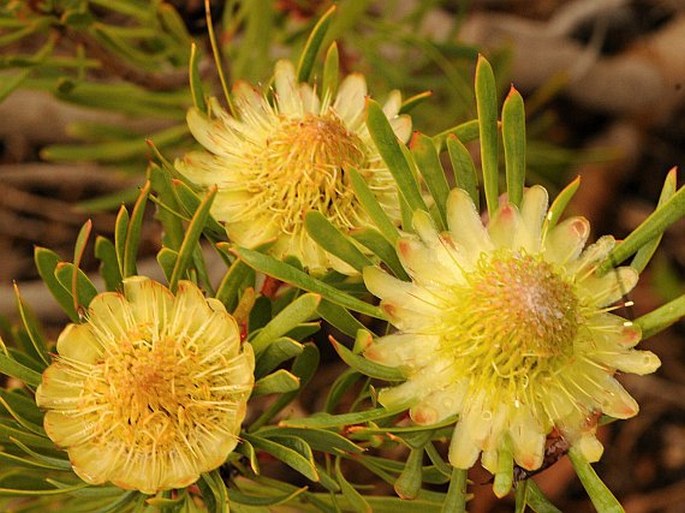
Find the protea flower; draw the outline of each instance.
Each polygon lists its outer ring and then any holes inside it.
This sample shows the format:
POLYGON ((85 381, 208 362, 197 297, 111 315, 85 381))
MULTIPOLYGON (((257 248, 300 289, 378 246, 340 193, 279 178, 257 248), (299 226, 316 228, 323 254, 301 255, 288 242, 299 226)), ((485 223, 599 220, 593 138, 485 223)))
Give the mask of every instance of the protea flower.
MULTIPOLYGON (((447 201, 448 232, 438 234, 428 215, 419 210, 412 219, 417 236, 407 235, 398 242, 398 255, 412 282, 401 281, 376 268, 367 268, 363 275, 369 290, 382 299, 381 306, 398 332, 379 338, 365 350, 366 358, 401 370, 407 381, 380 391, 378 401, 388 408, 409 408, 412 420, 426 426, 458 413, 448 457, 454 467, 469 469, 482 453, 482 464, 493 473, 514 462, 528 471, 538 469, 544 460, 546 437, 555 429, 590 461, 598 460, 604 448, 595 436, 598 413, 622 419, 636 415, 638 405, 614 377, 616 372, 651 373, 661 364, 652 352, 632 349, 641 338, 640 328, 614 313, 613 303, 635 286, 639 274, 631 267, 620 267, 600 276, 595 270, 616 243, 609 235, 583 250, 591 227, 586 219, 576 216, 550 228, 545 222, 548 199, 546 190, 538 185, 527 190, 520 208, 504 203, 485 227, 468 193, 454 188, 447 201)), ((499 487, 496 479, 494 492, 504 496, 512 483, 499 487)))
MULTIPOLYGON (((308 235, 304 227, 304 215, 311 210, 320 212, 343 232, 369 223, 350 185, 347 170, 354 167, 375 193, 378 201, 392 219, 399 220, 399 203, 393 179, 378 153, 365 126, 366 81, 362 75, 353 74, 343 80, 334 99, 328 93, 321 99, 309 84, 297 83, 293 66, 289 61, 279 61, 275 67, 273 103, 246 83, 237 82, 234 93, 238 118, 232 117, 214 101, 210 102, 208 117, 196 109, 189 110, 187 119, 190 130, 207 151, 192 152, 176 162, 177 170, 198 187, 219 186, 211 213, 225 225, 229 238, 241 246, 253 247, 271 239, 276 239, 270 251, 277 258, 293 254, 311 271, 322 271, 333 268, 348 273, 350 268, 321 249, 308 235)), ((412 130, 410 117, 398 114, 402 97, 395 90, 385 105, 384 110, 397 136, 405 142, 412 130)))
POLYGON ((99 294, 91 301, 85 323, 69 325, 57 339, 57 358, 45 371, 36 393, 37 404, 45 409, 44 426, 48 435, 58 446, 66 448, 75 472, 87 483, 99 484, 109 481, 122 488, 149 493, 191 485, 203 473, 220 466, 237 444, 241 424, 246 412, 246 402, 253 386, 254 357, 250 344, 241 345, 238 325, 217 299, 206 299, 194 283, 181 281, 175 296, 165 287, 149 278, 137 276, 125 279, 123 293, 108 292, 99 294))

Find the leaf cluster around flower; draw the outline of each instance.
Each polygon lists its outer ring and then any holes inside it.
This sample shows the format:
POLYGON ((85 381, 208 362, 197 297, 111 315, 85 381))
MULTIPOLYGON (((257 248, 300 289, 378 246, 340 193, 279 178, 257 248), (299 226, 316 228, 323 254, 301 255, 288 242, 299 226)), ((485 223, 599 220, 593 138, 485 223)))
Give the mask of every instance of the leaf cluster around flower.
POLYGON ((644 333, 654 333, 685 314, 682 298, 634 322, 618 316, 615 302, 632 289, 668 225, 685 214, 685 192, 675 188, 675 172, 668 175, 658 209, 622 243, 606 235, 587 247, 590 225, 582 216, 559 220, 579 183, 574 182, 549 205, 545 188, 525 185, 525 117, 522 97, 512 89, 499 116, 492 68, 479 58, 475 86, 478 117, 433 138, 417 133, 407 147, 411 122, 405 111, 412 105, 393 92, 383 107, 367 97, 365 78, 355 73, 338 82, 337 46, 329 47, 320 90, 308 79, 334 8, 316 25, 297 66, 283 60, 276 65, 272 90, 259 91, 240 81, 227 98, 228 110, 202 94, 195 61, 190 63, 195 105, 188 113, 189 128, 202 147, 171 164, 158 153, 134 209, 120 208, 113 241, 98 236, 95 247, 107 291, 100 292, 80 267, 92 226, 86 222, 77 239, 73 262, 64 262, 51 250, 36 248, 36 265, 46 285, 71 320, 53 345, 45 340, 34 317, 16 289, 22 325, 12 347, 0 346, 0 371, 24 384, 13 390, 0 390, 0 457, 10 465, 0 477, 0 494, 35 498, 26 510, 44 507, 55 496, 67 510, 197 512, 266 511, 465 512, 468 470, 479 461, 494 474, 494 492, 504 497, 516 483, 518 512, 530 503, 556 511, 532 481, 514 482, 545 466, 553 443, 563 442, 582 481, 600 511, 617 511, 620 506, 589 466, 603 451, 595 435, 600 417, 629 418, 639 407, 616 379, 617 372, 652 373, 660 364, 654 353, 633 349, 644 333), (346 368, 334 380, 319 413, 301 417, 287 411, 317 372, 320 350, 308 341, 323 323, 355 341, 351 349, 330 337, 346 368), (165 242, 157 257, 168 286, 138 273, 137 256, 146 204, 155 203, 165 242), (391 484, 399 497, 368 496, 346 478, 359 466, 391 484), (274 461, 293 470, 310 484, 306 487, 269 477, 274 461), (464 143, 478 139, 483 172, 479 175, 464 143), (405 447, 404 462, 384 457, 377 447, 405 447), (213 251, 227 267, 218 280, 206 262, 213 251), (506 190, 500 190, 498 137, 504 145, 506 190), (440 158, 446 149, 457 187, 451 187, 440 158), (480 182, 486 204, 480 213, 480 182))

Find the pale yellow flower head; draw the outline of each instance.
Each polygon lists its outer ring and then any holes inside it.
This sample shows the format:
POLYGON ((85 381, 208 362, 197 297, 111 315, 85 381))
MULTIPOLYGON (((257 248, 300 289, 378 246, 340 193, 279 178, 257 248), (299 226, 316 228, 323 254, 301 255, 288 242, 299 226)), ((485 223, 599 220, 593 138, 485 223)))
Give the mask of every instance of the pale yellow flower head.
POLYGON ((176 296, 160 284, 148 278, 137 276, 124 279, 123 293, 108 292, 97 295, 89 306, 86 323, 68 325, 58 338, 56 360, 44 371, 42 383, 36 391, 36 404, 45 409, 44 428, 55 444, 67 449, 74 471, 85 481, 94 485, 110 481, 119 487, 149 493, 191 485, 203 473, 219 467, 235 447, 254 381, 254 356, 249 344, 242 345, 237 324, 218 300, 205 298, 195 284, 185 281, 180 282, 176 296))
MULTIPOLYGON (((233 88, 238 118, 234 118, 214 101, 209 102, 209 117, 194 108, 188 112, 187 121, 192 134, 207 150, 188 154, 176 162, 176 169, 191 182, 201 187, 218 185, 218 192, 212 206, 212 214, 224 224, 231 240, 244 247, 253 247, 273 238, 276 242, 269 251, 276 257, 295 255, 311 271, 320 271, 335 268, 343 272, 351 272, 351 268, 319 247, 304 230, 304 215, 310 211, 318 211, 345 233, 353 228, 370 224, 352 190, 347 170, 355 168, 367 182, 388 215, 395 220, 399 219, 399 202, 393 178, 378 153, 365 125, 367 88, 365 78, 359 74, 351 74, 342 81, 334 98, 327 95, 321 99, 309 84, 297 83, 293 64, 281 60, 275 67, 272 102, 246 83, 240 82, 233 88)), ((384 110, 397 136, 405 142, 411 133, 411 119, 399 113, 402 97, 395 90, 385 105, 384 110)))
MULTIPOLYGON (((447 203, 448 231, 439 235, 427 214, 418 211, 413 219, 417 236, 403 237, 398 244, 398 255, 412 282, 401 281, 376 268, 366 268, 364 278, 369 290, 382 299, 381 305, 397 332, 376 340, 365 351, 366 358, 400 369, 406 377, 405 383, 379 391, 379 402, 389 408, 408 407, 415 423, 429 425, 459 414, 448 457, 454 467, 469 469, 482 453, 482 464, 494 473, 509 461, 531 471, 542 466, 546 436, 555 428, 590 461, 598 461, 603 449, 595 434, 598 413, 624 419, 637 414, 638 405, 613 376, 618 371, 642 374, 653 372, 661 363, 652 352, 633 350, 642 335, 637 326, 611 312, 613 303, 635 286, 639 274, 630 267, 620 267, 600 276, 595 270, 615 244, 614 238, 605 236, 583 250, 591 228, 585 218, 573 217, 548 230, 545 220, 548 199, 546 190, 538 186, 527 189, 520 210, 509 204, 503 204, 485 227, 469 195, 461 189, 452 190, 447 203)), ((495 491, 502 495, 509 489, 496 487, 495 491)))

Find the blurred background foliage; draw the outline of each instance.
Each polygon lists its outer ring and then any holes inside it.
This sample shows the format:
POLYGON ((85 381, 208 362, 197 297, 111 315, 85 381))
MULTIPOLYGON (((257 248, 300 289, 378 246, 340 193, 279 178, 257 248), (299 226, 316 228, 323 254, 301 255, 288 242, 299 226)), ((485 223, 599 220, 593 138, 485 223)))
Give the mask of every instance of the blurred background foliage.
MULTIPOLYGON (((476 54, 484 52, 494 67, 501 96, 513 81, 527 98, 529 181, 547 186, 552 195, 579 173, 584 182, 570 209, 591 218, 595 238, 604 233, 627 234, 651 212, 667 170, 685 159, 684 89, 685 5, 677 0, 609 0, 605 2, 549 0, 341 0, 322 48, 338 40, 342 73, 364 72, 373 98, 382 99, 393 89, 401 89, 404 99, 430 90, 430 97, 411 110, 415 129, 433 135, 476 116, 472 80, 476 54)), ((49 246, 64 256, 69 255, 81 224, 91 216, 95 232, 112 235, 117 206, 136 200, 152 153, 148 139, 170 160, 196 145, 185 126, 185 112, 192 102, 187 79, 191 40, 199 47, 198 68, 206 89, 221 98, 221 89, 209 41, 205 8, 202 0, 0 0, 0 300, 3 331, 17 315, 9 281, 20 280, 24 297, 42 320, 63 320, 39 282, 33 265, 33 245, 49 246)), ((628 385, 646 410, 629 427, 610 426, 604 436, 614 437, 601 466, 610 486, 634 513, 654 511, 677 512, 685 500, 685 406, 682 402, 685 372, 681 327, 658 336, 650 347, 666 362, 658 376, 628 385)), ((240 78, 266 87, 276 59, 297 57, 317 19, 333 2, 310 0, 215 0, 209 2, 228 84, 240 78)), ((670 230, 650 270, 634 293, 638 315, 684 292, 685 232, 682 221, 670 230)), ((563 461, 541 477, 567 511, 586 511, 587 506, 563 461)), ((141 255, 153 263, 161 236, 155 223, 145 222, 141 234, 141 255)), ((478 488, 474 511, 496 511, 485 486, 478 488)), ((301 397, 305 411, 320 399, 310 391, 301 397)), ((83 269, 94 271, 95 260, 85 256, 83 269)), ((324 371, 316 384, 327 385, 324 371)), ((340 371, 331 363, 331 377, 340 371)))

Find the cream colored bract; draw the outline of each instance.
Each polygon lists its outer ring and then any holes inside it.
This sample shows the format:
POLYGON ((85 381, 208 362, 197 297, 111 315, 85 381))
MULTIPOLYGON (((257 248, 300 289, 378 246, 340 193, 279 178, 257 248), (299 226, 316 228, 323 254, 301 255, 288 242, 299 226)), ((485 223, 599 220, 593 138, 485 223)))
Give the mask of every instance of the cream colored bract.
POLYGON ((97 295, 90 304, 86 323, 68 325, 57 341, 58 356, 45 372, 36 393, 37 405, 46 409, 44 427, 50 438, 59 446, 67 449, 74 471, 88 483, 99 484, 109 481, 122 488, 152 493, 165 489, 184 487, 196 481, 200 475, 221 465, 235 446, 254 381, 254 357, 250 344, 241 345, 238 326, 219 301, 205 298, 194 283, 181 281, 176 296, 160 284, 143 276, 124 279, 124 294, 108 292, 97 295))
MULTIPOLYGON (((191 152, 175 163, 178 171, 198 187, 218 186, 218 192, 212 207, 212 214, 224 224, 231 240, 245 247, 254 247, 270 239, 276 239, 270 251, 277 258, 294 254, 310 271, 323 271, 334 268, 342 272, 352 272, 351 268, 319 247, 304 230, 304 215, 311 210, 321 212, 334 225, 345 232, 370 223, 353 193, 347 170, 355 168, 367 182, 387 214, 394 220, 399 220, 399 203, 393 179, 378 153, 365 125, 366 80, 360 74, 353 74, 343 80, 334 99, 326 95, 321 100, 310 84, 297 84, 293 65, 287 61, 280 61, 275 68, 273 104, 246 83, 239 82, 234 89, 237 119, 221 108, 215 100, 210 101, 209 117, 192 108, 187 117, 190 130, 207 151, 191 152)), ((405 142, 410 137, 411 118, 399 114, 401 99, 399 92, 394 91, 383 108, 398 137, 405 142)))
POLYGON ((448 232, 439 235, 427 214, 418 211, 413 219, 417 236, 407 236, 399 241, 398 254, 412 281, 403 282, 376 268, 366 268, 364 278, 369 290, 382 299, 381 306, 398 332, 376 340, 365 352, 366 358, 403 370, 405 383, 379 391, 379 402, 389 408, 408 407, 415 423, 429 425, 456 414, 460 415, 451 441, 449 460, 457 468, 470 468, 482 452, 482 464, 494 473, 508 457, 527 470, 538 469, 543 461, 546 437, 555 427, 592 462, 600 458, 603 448, 595 437, 598 413, 624 419, 636 414, 639 406, 613 377, 617 370, 641 374, 653 372, 661 363, 652 352, 632 350, 642 336, 638 327, 613 313, 610 305, 635 286, 639 275, 630 267, 619 267, 600 277, 595 270, 614 245, 614 238, 603 237, 583 251, 590 229, 585 218, 571 218, 548 230, 544 221, 548 202, 546 190, 538 186, 527 190, 520 210, 505 203, 485 227, 468 194, 461 189, 452 190, 447 203, 448 232))

